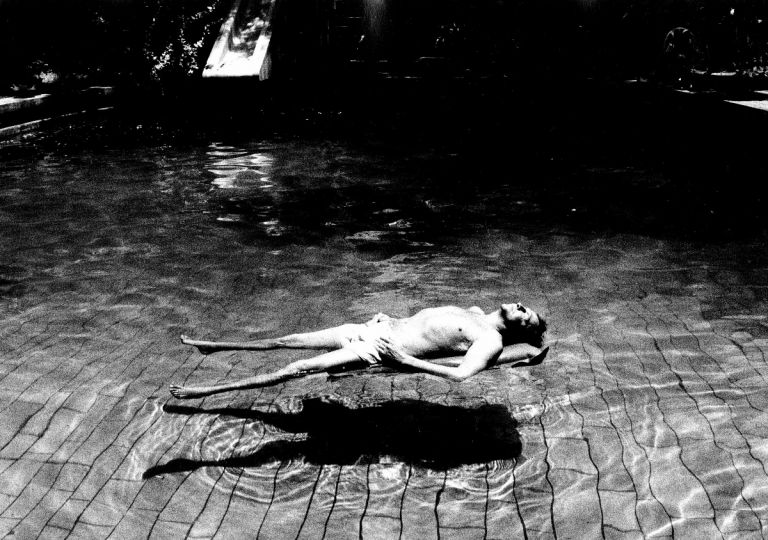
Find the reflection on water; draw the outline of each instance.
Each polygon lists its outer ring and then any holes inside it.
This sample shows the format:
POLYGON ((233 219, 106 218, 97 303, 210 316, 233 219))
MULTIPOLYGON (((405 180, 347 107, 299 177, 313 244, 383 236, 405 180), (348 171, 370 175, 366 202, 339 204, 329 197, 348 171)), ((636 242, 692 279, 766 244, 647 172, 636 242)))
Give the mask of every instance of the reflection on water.
POLYGON ((212 183, 220 188, 225 189, 260 187, 266 189, 273 187, 269 180, 272 170, 273 158, 267 152, 244 154, 239 148, 213 143, 207 153, 207 157, 210 164, 207 169, 215 178, 212 183))

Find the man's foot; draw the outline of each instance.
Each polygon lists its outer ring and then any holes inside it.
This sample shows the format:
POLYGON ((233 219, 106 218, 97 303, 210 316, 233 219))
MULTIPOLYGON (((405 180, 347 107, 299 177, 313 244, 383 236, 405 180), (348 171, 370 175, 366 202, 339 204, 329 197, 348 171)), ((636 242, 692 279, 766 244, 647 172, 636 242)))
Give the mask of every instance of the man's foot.
POLYGON ((203 341, 190 339, 187 335, 181 335, 181 340, 183 344, 192 346, 196 347, 201 354, 206 355, 213 353, 221 349, 213 342, 203 341))
POLYGON ((177 399, 192 399, 205 396, 211 393, 204 389, 199 389, 187 387, 182 386, 174 384, 170 384, 169 389, 170 393, 177 399))

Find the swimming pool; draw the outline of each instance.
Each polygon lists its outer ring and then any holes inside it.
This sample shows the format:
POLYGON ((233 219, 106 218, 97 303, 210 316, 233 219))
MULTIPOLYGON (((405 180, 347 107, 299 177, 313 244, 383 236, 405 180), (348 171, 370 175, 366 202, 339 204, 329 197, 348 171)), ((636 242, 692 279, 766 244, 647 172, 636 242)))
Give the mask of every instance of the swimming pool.
MULTIPOLYGON (((591 142, 539 144, 470 144, 472 133, 457 138, 359 136, 360 132, 238 133, 202 130, 187 134, 116 115, 0 147, 0 318, 0 533, 44 537, 239 537, 243 531, 266 538, 502 538, 532 536, 609 536, 759 537, 766 533, 766 337, 766 256, 762 233, 720 223, 718 199, 686 185, 680 168, 637 146, 638 155, 588 149, 591 142), (416 374, 318 375, 273 387, 178 403, 167 394, 168 382, 202 383, 267 371, 306 354, 298 350, 202 355, 178 342, 181 332, 202 338, 241 339, 363 321, 379 310, 399 317, 439 303, 493 309, 499 302, 518 299, 541 311, 549 320, 551 353, 540 367, 492 369, 460 384, 416 374)), ((559 127, 578 134, 570 118, 559 127)), ((543 128, 540 137, 559 137, 543 128)))

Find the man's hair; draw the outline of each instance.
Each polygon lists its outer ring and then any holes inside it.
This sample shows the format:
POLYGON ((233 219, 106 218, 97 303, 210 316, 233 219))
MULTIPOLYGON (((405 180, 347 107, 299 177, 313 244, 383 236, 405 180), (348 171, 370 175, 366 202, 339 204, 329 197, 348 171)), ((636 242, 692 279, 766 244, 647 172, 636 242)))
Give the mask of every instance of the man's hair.
POLYGON ((544 317, 538 314, 539 324, 535 326, 531 326, 523 327, 519 326, 507 329, 504 336, 504 345, 519 343, 527 343, 536 347, 541 347, 543 343, 543 335, 547 328, 547 323, 544 317))

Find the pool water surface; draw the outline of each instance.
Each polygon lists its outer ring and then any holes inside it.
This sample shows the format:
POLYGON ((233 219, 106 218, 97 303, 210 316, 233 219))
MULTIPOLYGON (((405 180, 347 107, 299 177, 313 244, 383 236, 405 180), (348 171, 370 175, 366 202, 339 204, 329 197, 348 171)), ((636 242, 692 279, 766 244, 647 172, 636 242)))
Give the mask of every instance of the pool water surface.
POLYGON ((768 345, 768 260, 761 235, 726 241, 706 234, 689 234, 642 205, 652 191, 665 211, 679 202, 672 173, 647 163, 565 159, 562 155, 497 156, 491 166, 483 156, 448 145, 385 143, 349 137, 272 135, 229 138, 214 134, 184 138, 98 135, 89 123, 53 135, 0 146, 0 534, 21 537, 291 538, 762 537, 768 532, 768 402, 765 355, 768 345), (335 376, 315 375, 278 386, 181 402, 169 397, 168 383, 200 384, 260 374, 307 355, 304 351, 228 352, 205 356, 179 342, 182 332, 203 339, 244 340, 364 321, 379 311, 404 317, 426 307, 447 304, 491 310, 508 301, 522 301, 548 318, 550 352, 543 365, 492 369, 459 384, 420 374, 354 372, 335 376), (636 186, 635 201, 595 199, 588 194, 617 185, 636 186))

